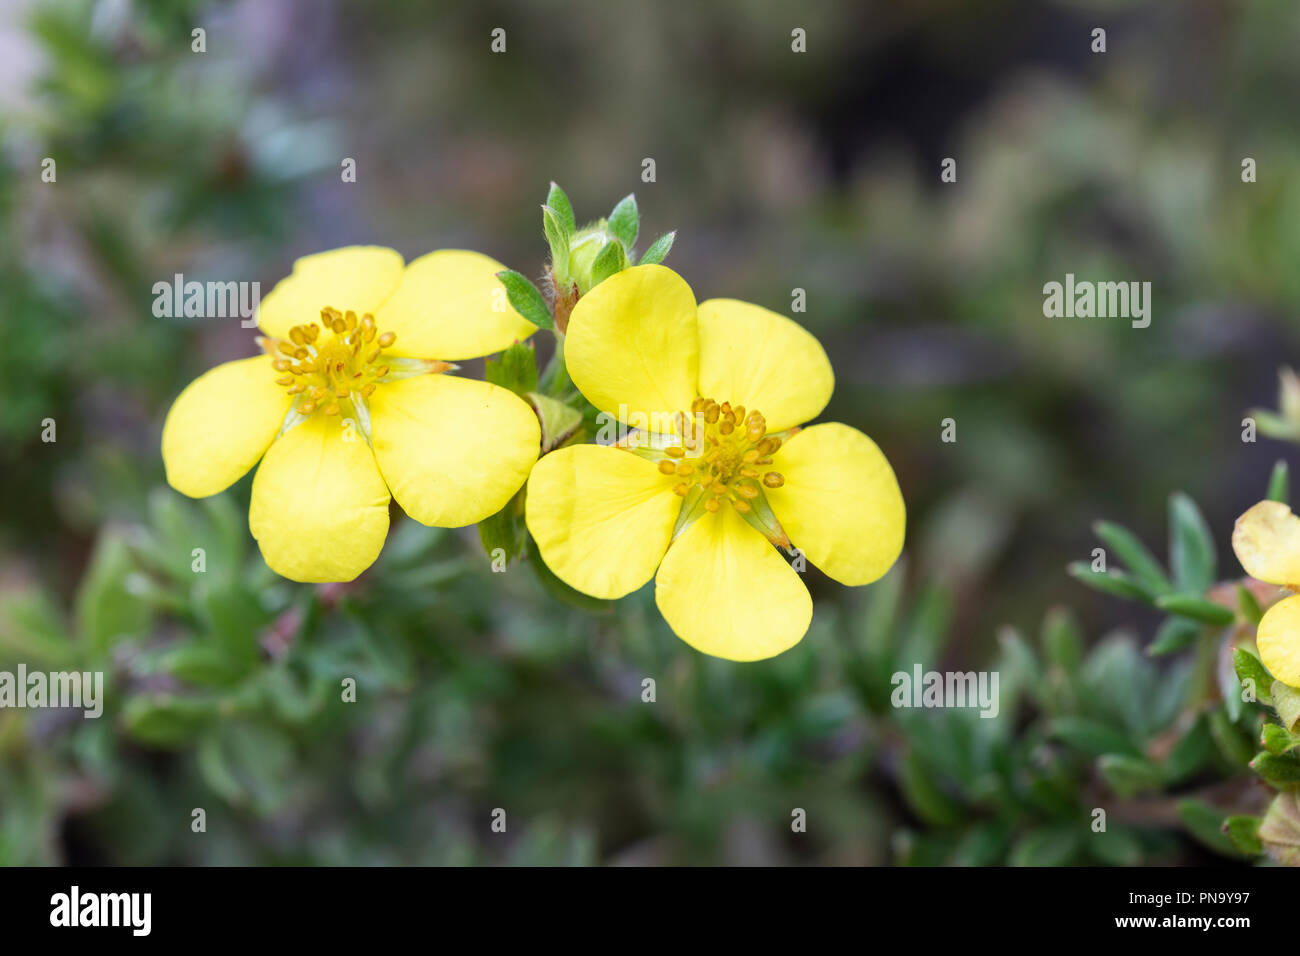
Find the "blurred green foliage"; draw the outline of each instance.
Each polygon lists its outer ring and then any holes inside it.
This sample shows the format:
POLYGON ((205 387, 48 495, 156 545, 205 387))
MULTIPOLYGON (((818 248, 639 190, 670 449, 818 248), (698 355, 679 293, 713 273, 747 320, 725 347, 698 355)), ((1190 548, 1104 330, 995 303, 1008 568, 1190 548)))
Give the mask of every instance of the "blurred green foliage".
POLYGON ((7 6, 0 112, 0 670, 25 663, 106 670, 109 708, 100 721, 0 710, 0 862, 510 862, 1183 863, 1251 857, 1293 821, 1289 736, 1253 740, 1266 710, 1239 702, 1231 650, 1251 608, 1213 585, 1235 575, 1225 530, 1258 495, 1278 446, 1241 442, 1242 409, 1272 401, 1277 365, 1297 353, 1300 137, 1282 91, 1300 79, 1291 43, 1300 15, 1293 3, 1028 2, 798 5, 732 0, 676 12, 659 5, 507 0, 440 7, 404 2, 114 3, 54 0, 7 6), (198 371, 253 350, 239 323, 155 319, 150 287, 173 276, 276 281, 300 253, 376 240, 412 256, 440 247, 478 248, 541 281, 536 195, 551 178, 565 183, 578 209, 604 209, 635 189, 644 238, 677 230, 670 261, 702 296, 736 296, 788 313, 794 288, 807 290, 806 323, 832 354, 839 384, 826 416, 871 433, 893 462, 909 504, 909 566, 859 595, 808 574, 818 611, 806 641, 774 661, 744 667, 700 657, 666 631, 645 592, 598 612, 566 606, 519 565, 494 575, 474 536, 399 523, 379 565, 355 586, 311 589, 275 579, 246 533, 247 481, 214 500, 192 504, 163 489, 157 433, 169 402, 198 371), (1154 282, 1153 325, 1044 319, 1040 288, 1067 273, 1154 282), (1002 673, 1002 715, 890 708, 889 674, 917 665, 1002 673), (1061 569, 1089 558, 1095 518, 1112 565, 1095 596, 1061 569), (1173 490, 1174 561, 1153 567, 1134 542, 1156 540, 1173 490), (1284 788, 1270 808, 1244 761, 1284 788), (1089 31, 1108 24, 1109 52, 1089 54, 1089 31), (958 158, 958 183, 938 183, 942 157, 958 158), (1105 838, 1089 830, 1093 807, 1110 808, 1105 838), (791 27, 808 29, 809 53, 790 53, 791 27), (489 30, 507 29, 508 53, 488 53, 489 30), (1242 157, 1258 160, 1259 182, 1241 183, 1242 157), (357 159, 358 182, 340 183, 341 158, 357 159), (488 829, 495 807, 508 811, 508 835, 488 829), (792 809, 807 810, 808 833, 791 833, 792 809), (190 831, 193 808, 207 809, 207 833, 190 831), (940 421, 952 416, 959 440, 940 442, 940 421), (357 680, 356 703, 342 702, 342 677, 357 680), (194 27, 206 29, 207 53, 191 52, 194 27), (643 158, 656 159, 656 181, 640 181, 643 158))

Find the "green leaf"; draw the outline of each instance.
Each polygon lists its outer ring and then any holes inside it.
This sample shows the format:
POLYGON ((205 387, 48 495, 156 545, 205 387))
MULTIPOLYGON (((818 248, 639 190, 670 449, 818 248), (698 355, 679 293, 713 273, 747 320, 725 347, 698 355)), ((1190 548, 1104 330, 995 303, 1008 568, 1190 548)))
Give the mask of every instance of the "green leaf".
POLYGON ((1167 593, 1173 589, 1165 571, 1147 548, 1132 532, 1117 524, 1099 520, 1093 525, 1094 532, 1115 554, 1146 589, 1157 595, 1167 593))
POLYGON ((1285 753, 1300 746, 1300 738, 1279 724, 1269 723, 1264 725, 1261 734, 1260 744, 1271 754, 1278 755, 1285 753))
POLYGON ((1252 625, 1257 626, 1262 619, 1263 612, 1255 596, 1246 586, 1239 584, 1237 588, 1238 606, 1246 620, 1252 625))
POLYGON ((618 242, 609 242, 600 251, 593 262, 591 287, 593 288, 610 276, 627 267, 628 263, 623 246, 618 242))
POLYGON ((1134 578, 1122 571, 1114 569, 1104 572, 1093 571, 1087 562, 1078 561, 1070 564, 1067 568, 1067 572, 1082 583, 1096 590, 1121 598, 1138 600, 1150 603, 1154 600, 1154 595, 1139 584, 1134 578))
POLYGON ((1269 784, 1279 789, 1292 787, 1300 783, 1300 762, 1289 756, 1275 755, 1266 752, 1257 754, 1250 763, 1250 767, 1269 784))
POLYGON ((663 235, 654 241, 641 257, 639 263, 640 265, 655 264, 661 263, 668 255, 675 241, 676 231, 674 230, 663 235))
POLYGON ((1177 805, 1177 813, 1184 826, 1191 835, 1212 851, 1228 856, 1237 857, 1241 852, 1223 831, 1224 812, 1202 801, 1188 798, 1180 800, 1177 805))
POLYGON ((1185 734, 1175 744, 1164 763, 1163 768, 1166 779, 1170 782, 1176 783, 1185 780, 1203 768, 1215 755, 1215 743, 1210 733, 1208 719, 1202 714, 1195 721, 1185 734))
POLYGON ((1271 474, 1266 497, 1269 500, 1286 504, 1289 500, 1289 479, 1287 463, 1283 460, 1279 460, 1275 464, 1271 474))
POLYGON ((620 241, 628 253, 632 250, 639 232, 639 213, 634 194, 629 194, 617 203, 609 216, 607 225, 610 233, 620 241))
POLYGON ((1143 862, 1143 847, 1140 839, 1131 828, 1120 825, 1111 825, 1104 831, 1090 834, 1087 847, 1090 853, 1102 863, 1109 866, 1137 866, 1143 862))
POLYGON ((915 751, 910 749, 903 758, 900 774, 900 784, 902 792, 909 805, 918 816, 932 826, 942 827, 956 825, 963 820, 962 808, 942 790, 935 781, 935 775, 915 751))
POLYGON ((1144 791, 1160 789, 1164 782, 1164 776, 1155 764, 1144 758, 1130 756, 1126 754, 1108 754, 1099 758, 1097 766, 1100 772, 1117 795, 1128 798, 1144 791))
POLYGON ((1192 644, 1202 634, 1202 625, 1186 618, 1172 615, 1163 621, 1151 643, 1146 648, 1146 654, 1151 657, 1158 657, 1177 652, 1192 644))
POLYGON ((1214 582, 1216 562, 1214 541, 1208 526, 1198 507, 1190 497, 1180 491, 1170 496, 1169 507, 1170 537, 1170 560, 1174 584, 1181 593, 1203 594, 1214 582))
POLYGON ((1266 705, 1272 704, 1270 693, 1274 679, 1257 657, 1246 649, 1238 647, 1233 650, 1233 664, 1239 679, 1244 686, 1252 687, 1255 699, 1266 705))
POLYGON ((496 274, 506 290, 508 301, 515 310, 528 321, 540 328, 553 329, 554 323, 545 299, 540 291, 523 275, 512 270, 502 270, 496 274))
POLYGON ((503 509, 479 522, 478 529, 482 546, 486 555, 495 562, 497 556, 493 553, 499 550, 507 564, 524 553, 526 532, 524 524, 515 499, 511 499, 503 509))
POLYGON ((1082 633, 1075 617, 1067 608, 1056 607, 1049 611, 1045 618, 1041 637, 1044 656, 1048 664, 1061 668, 1067 675, 1075 673, 1082 664, 1084 657, 1084 643, 1082 633))
POLYGON ((1155 602, 1157 607, 1170 613, 1201 622, 1218 626, 1226 626, 1232 623, 1235 618, 1234 611, 1193 594, 1172 594, 1158 597, 1155 602))
POLYGON ((72 663, 75 655, 74 645, 52 600, 42 590, 17 589, 0 593, 0 649, 13 654, 15 659, 57 667, 72 663))
POLYGON ((1255 749, 1248 738, 1223 710, 1212 710, 1209 717, 1210 735, 1214 738, 1214 743, 1227 762, 1231 763, 1232 767, 1244 767, 1255 754, 1255 749))
POLYGON ((1259 829, 1262 821, 1259 817, 1244 815, 1235 815, 1227 818, 1222 824, 1221 829, 1235 848, 1246 855, 1257 856, 1264 852, 1264 847, 1259 835, 1259 829))
POLYGON ((571 231, 567 229, 559 214, 549 206, 542 206, 544 233, 549 246, 553 271, 559 277, 567 277, 569 269, 570 241, 571 231))
POLYGON ((123 713, 124 726, 130 735, 141 742, 160 747, 178 747, 190 742, 216 714, 211 701, 160 693, 133 697, 127 701, 123 713))
POLYGON ((1020 867, 1054 867, 1067 865, 1074 860, 1082 845, 1082 831, 1077 827, 1045 827, 1031 830, 1019 839, 1013 847, 1008 858, 1008 865, 1020 867))
POLYGON ((1270 687, 1270 695, 1272 699, 1272 705, 1277 713, 1284 727, 1290 731, 1295 732, 1300 721, 1300 692, 1276 679, 1270 687))
POLYGON ((1090 756, 1097 757, 1112 753, 1125 754, 1134 757, 1141 756, 1140 750, 1124 733, 1101 722, 1087 718, 1067 716, 1054 719, 1050 722, 1048 731, 1049 735, 1090 756))
POLYGON ((115 531, 107 530, 101 534, 89 567, 78 590, 75 602, 75 613, 78 636, 96 654, 103 654, 119 639, 125 637, 144 637, 150 618, 148 606, 127 591, 127 580, 135 569, 129 550, 123 538, 115 531))
POLYGON ((485 360, 485 377, 487 381, 521 395, 537 389, 538 373, 534 349, 531 342, 516 342, 496 357, 490 357, 485 360))
POLYGON ((224 687, 237 683, 249 670, 247 663, 213 646, 206 644, 188 644, 167 650, 160 659, 160 667, 186 683, 207 687, 224 687))
POLYGON ((566 193, 556 182, 552 180, 545 205, 554 210, 559 217, 562 224, 570 234, 576 231, 576 222, 572 205, 566 193))

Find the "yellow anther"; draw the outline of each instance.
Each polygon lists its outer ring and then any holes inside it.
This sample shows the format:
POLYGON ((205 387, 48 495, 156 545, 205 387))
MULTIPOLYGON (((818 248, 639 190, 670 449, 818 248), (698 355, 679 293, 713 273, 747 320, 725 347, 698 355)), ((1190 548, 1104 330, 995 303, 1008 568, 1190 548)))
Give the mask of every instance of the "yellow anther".
POLYGON ((333 402, 325 407, 324 412, 327 416, 331 416, 340 414, 340 406, 337 402, 333 402))
POLYGON ((358 317, 355 311, 349 310, 345 313, 345 321, 347 329, 353 329, 357 327, 358 323, 358 317))
POLYGON ((295 357, 296 347, 290 342, 285 342, 281 341, 278 346, 278 351, 282 354, 291 358, 295 357))
POLYGON ((682 462, 676 466, 676 474, 681 477, 689 477, 694 471, 693 466, 686 462, 682 462))
POLYGON ((664 453, 669 456, 675 458, 681 458, 685 456, 685 451, 682 447, 676 446, 664 448, 664 453))
POLYGON ((687 495, 690 489, 690 485, 685 482, 676 484, 673 490, 676 495, 683 497, 687 495))
POLYGON ((361 395, 368 398, 376 389, 377 387, 376 383, 372 382, 363 387, 361 390, 361 395))
POLYGON ((283 386, 291 385, 294 381, 294 377, 291 375, 287 375, 276 380, 276 384, 283 386))
POLYGON ((667 460, 659 461, 658 469, 662 474, 667 475, 675 474, 676 468, 673 462, 667 460))
POLYGON ((333 318, 330 324, 332 330, 336 335, 340 335, 347 330, 346 322, 341 318, 333 318))
POLYGON ((719 426, 719 431, 723 436, 730 435, 735 429, 734 423, 728 416, 719 426))
POLYGON ((770 488, 778 488, 783 486, 785 482, 783 475, 778 472, 772 471, 766 473, 763 477, 763 484, 770 488))
POLYGON ((749 499, 754 499, 760 494, 759 489, 752 485, 745 484, 737 487, 737 493, 743 497, 749 499))
POLYGON ((305 344, 307 340, 304 330, 301 326, 296 326, 290 329, 290 338, 295 344, 300 346, 305 344))
POLYGON ((317 407, 315 402, 309 401, 303 403, 298 409, 299 413, 303 415, 310 415, 317 407))
POLYGON ((369 363, 373 362, 378 358, 381 353, 381 349, 378 346, 370 351, 366 357, 366 362, 369 363))
POLYGON ((281 359, 277 359, 272 362, 272 368, 277 371, 287 371, 291 365, 288 361, 281 359))
POLYGON ((744 514, 751 512, 752 509, 748 502, 742 499, 730 499, 733 508, 739 513, 744 514))
POLYGON ((389 331, 378 336, 378 343, 381 348, 389 348, 394 344, 396 337, 395 332, 389 331))
POLYGON ((712 513, 717 513, 720 509, 720 499, 716 497, 711 497, 705 501, 705 506, 708 511, 712 513))

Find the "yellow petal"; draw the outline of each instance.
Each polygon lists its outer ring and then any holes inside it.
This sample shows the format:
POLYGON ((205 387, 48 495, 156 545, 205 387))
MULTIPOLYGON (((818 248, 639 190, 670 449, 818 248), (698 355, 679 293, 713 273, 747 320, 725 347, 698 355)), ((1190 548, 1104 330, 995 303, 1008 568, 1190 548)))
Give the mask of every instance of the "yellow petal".
POLYGON ((548 567, 567 584, 594 597, 609 599, 619 598, 642 586, 651 578, 666 550, 683 500, 670 490, 679 478, 662 475, 653 463, 628 452, 595 444, 564 447, 542 457, 531 471, 526 498, 526 523, 548 567))
MULTIPOLYGON (((1290 686, 1300 687, 1300 596, 1291 596, 1277 603, 1266 612, 1258 627, 1257 645, 1262 663, 1275 678, 1290 686)), ((1267 692, 1268 688, 1257 689, 1256 693, 1267 692)))
POLYGON ((276 385, 270 357, 264 355, 225 363, 206 372, 185 388, 169 410, 162 431, 162 455, 168 483, 179 492, 197 498, 219 493, 247 473, 271 444, 288 411, 291 399, 284 387, 276 385))
POLYGON ((1300 518, 1293 514, 1287 504, 1266 500, 1256 504, 1238 518, 1232 536, 1233 548, 1243 568, 1250 576, 1269 583, 1290 586, 1300 586, 1300 518))
POLYGON ((369 399, 375 456, 381 472, 395 499, 410 516, 427 525, 458 527, 474 523, 499 511, 523 484, 540 449, 540 425, 531 407, 509 390, 485 382, 444 375, 425 375, 381 385, 369 399))
POLYGON ((593 405, 629 424, 669 431, 673 413, 688 410, 697 393, 698 341, 695 299, 689 285, 673 271, 657 264, 630 268, 611 276, 579 300, 570 317, 565 343, 565 360, 572 381, 593 405))
POLYGON ((727 504, 716 514, 705 513, 671 544, 656 576, 656 602, 668 624, 678 636, 701 652, 735 661, 751 661, 769 658, 786 650, 803 638, 812 618, 811 596, 797 574, 768 541, 727 504))
POLYGON ((771 467, 786 479, 782 487, 766 490, 767 501, 793 543, 814 564, 835 580, 847 585, 868 584, 885 574, 898 558, 904 542, 905 506, 893 469, 875 443, 862 432, 840 423, 826 423, 801 430, 775 453, 771 467))
POLYGON ((353 441, 347 441, 339 419, 316 415, 289 430, 272 444, 255 476, 252 489, 249 524, 268 565, 281 576, 302 582, 343 582, 352 580, 375 561, 387 535, 389 495, 368 444, 352 429, 353 441))
POLYGON ((390 249, 373 246, 350 246, 304 257, 295 261, 292 274, 280 282, 261 301, 257 322, 266 335, 285 338, 293 326, 320 322, 320 310, 328 306, 344 311, 353 310, 359 315, 369 312, 375 313, 398 286, 403 274, 403 260, 400 254, 390 249))
POLYGON ((816 338, 789 318, 756 305, 729 299, 710 299, 699 305, 700 362, 699 367, 700 394, 720 402, 729 401, 763 413, 770 431, 783 430, 812 420, 824 409, 832 394, 834 382, 830 361, 816 338))
POLYGON ((396 290, 375 315, 379 331, 396 333, 396 342, 386 355, 455 360, 486 355, 503 350, 516 341, 527 339, 537 329, 510 306, 503 287, 495 274, 506 267, 485 255, 463 250, 440 250, 422 256, 408 265, 396 290))

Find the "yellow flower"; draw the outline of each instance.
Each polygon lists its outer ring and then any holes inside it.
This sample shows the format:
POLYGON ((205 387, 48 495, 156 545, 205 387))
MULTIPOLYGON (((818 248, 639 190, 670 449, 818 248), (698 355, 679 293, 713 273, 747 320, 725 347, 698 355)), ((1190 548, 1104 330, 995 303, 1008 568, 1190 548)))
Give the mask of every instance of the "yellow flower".
POLYGON ((498 511, 521 486, 539 451, 539 425, 533 410, 511 392, 487 383, 440 374, 455 367, 444 361, 488 355, 530 335, 536 329, 505 304, 495 274, 503 266, 478 253, 442 249, 405 265, 399 253, 381 247, 348 247, 302 258, 261 303, 258 318, 264 355, 221 364, 189 384, 170 409, 162 432, 162 453, 169 484, 186 495, 203 498, 226 489, 262 459, 251 492, 250 528, 269 567, 287 578, 305 582, 350 581, 374 562, 388 533, 390 493, 410 516, 425 524, 454 527, 474 523, 498 511))
MULTIPOLYGON (((1235 525, 1232 540, 1234 551, 1247 574, 1259 580, 1295 591, 1300 590, 1300 520, 1284 502, 1260 501, 1239 517, 1235 525)), ((1257 644, 1262 662, 1275 678, 1290 686, 1300 686, 1300 596, 1291 595, 1270 607, 1258 625, 1257 644)))
POLYGON ((823 410, 834 388, 830 362, 814 337, 788 318, 751 304, 719 298, 698 304, 687 282, 667 268, 651 264, 618 272, 579 300, 569 322, 564 351, 570 377, 595 408, 641 429, 622 447, 587 445, 565 447, 540 458, 528 480, 526 522, 547 565, 569 585, 598 598, 618 599, 656 577, 656 604, 675 634, 704 653, 735 660, 759 660, 779 654, 801 640, 811 621, 812 601, 800 577, 771 544, 796 545, 807 559, 844 585, 864 585, 882 576, 898 558, 904 537, 904 504, 891 466, 869 437, 837 422, 797 428, 823 410))

